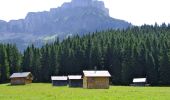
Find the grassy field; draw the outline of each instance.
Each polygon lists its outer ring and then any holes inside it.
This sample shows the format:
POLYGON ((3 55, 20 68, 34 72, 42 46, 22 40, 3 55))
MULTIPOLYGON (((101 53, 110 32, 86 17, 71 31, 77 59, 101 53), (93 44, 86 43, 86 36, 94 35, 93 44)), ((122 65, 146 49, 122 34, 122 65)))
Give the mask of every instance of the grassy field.
POLYGON ((52 87, 51 84, 38 83, 34 83, 34 84, 19 86, 11 86, 7 84, 1 84, 0 87, 0 100, 170 100, 170 87, 139 87, 111 86, 110 89, 86 89, 78 88, 58 87, 52 87))

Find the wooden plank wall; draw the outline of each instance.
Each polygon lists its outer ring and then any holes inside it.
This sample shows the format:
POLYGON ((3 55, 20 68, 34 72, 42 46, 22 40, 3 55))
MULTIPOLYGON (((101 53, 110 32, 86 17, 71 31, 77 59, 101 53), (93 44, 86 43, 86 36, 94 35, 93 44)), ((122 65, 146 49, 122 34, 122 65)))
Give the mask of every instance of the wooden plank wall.
POLYGON ((109 78, 107 77, 84 77, 83 82, 83 86, 84 88, 95 89, 108 89, 109 87, 109 78))

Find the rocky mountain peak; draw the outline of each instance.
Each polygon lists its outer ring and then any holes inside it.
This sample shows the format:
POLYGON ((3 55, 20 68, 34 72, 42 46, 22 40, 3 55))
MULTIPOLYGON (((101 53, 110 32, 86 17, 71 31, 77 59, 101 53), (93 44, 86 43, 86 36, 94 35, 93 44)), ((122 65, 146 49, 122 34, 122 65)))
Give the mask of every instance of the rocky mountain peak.
POLYGON ((3 42, 7 42, 12 41, 12 43, 15 43, 19 45, 24 45, 25 47, 27 43, 32 43, 32 41, 43 40, 44 37, 60 37, 58 38, 63 39, 68 36, 77 34, 80 35, 80 36, 90 32, 101 31, 107 30, 110 29, 123 29, 128 27, 132 25, 131 24, 125 21, 113 18, 109 16, 109 11, 105 6, 103 1, 93 0, 72 0, 71 2, 65 3, 60 7, 50 9, 50 11, 36 12, 32 12, 28 13, 26 17, 24 19, 16 20, 12 20, 8 22, 7 22, 0 20, 0 32, 1 36, 2 34, 4 35, 0 40, 0 41, 3 40, 3 42))
POLYGON ((72 1, 68 3, 64 3, 61 7, 61 8, 65 8, 65 9, 69 8, 73 8, 82 7, 80 8, 85 7, 83 8, 87 7, 91 7, 92 8, 93 7, 101 10, 101 12, 102 10, 104 14, 108 16, 109 16, 109 11, 107 8, 106 9, 103 1, 93 0, 72 0, 72 1))

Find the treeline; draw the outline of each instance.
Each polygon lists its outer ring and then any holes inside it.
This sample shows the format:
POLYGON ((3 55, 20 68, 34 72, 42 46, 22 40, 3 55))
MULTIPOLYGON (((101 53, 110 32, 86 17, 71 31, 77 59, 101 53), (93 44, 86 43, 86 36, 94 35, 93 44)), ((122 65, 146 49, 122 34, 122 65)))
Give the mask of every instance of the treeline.
POLYGON ((82 74, 82 70, 94 70, 95 66, 99 70, 109 70, 112 76, 111 80, 113 84, 122 85, 127 85, 131 83, 134 77, 147 77, 149 83, 153 85, 170 85, 170 25, 163 24, 159 26, 155 24, 154 26, 145 25, 140 27, 135 27, 129 28, 125 30, 110 30, 102 32, 98 32, 91 34, 86 35, 82 37, 76 36, 66 39, 62 41, 56 40, 56 42, 52 44, 47 44, 40 48, 35 48, 33 45, 27 48, 22 55, 18 51, 15 46, 7 45, 8 46, 2 45, 0 47, 0 67, 1 71, 0 73, 0 77, 1 82, 6 81, 11 73, 21 71, 31 71, 34 76, 34 81, 39 82, 50 82, 51 75, 59 75, 78 74, 82 74))
POLYGON ((9 76, 13 73, 16 72, 21 71, 21 68, 22 56, 15 45, 5 44, 7 45, 1 44, 0 45, 0 83, 5 82, 7 82, 9 80, 9 76))

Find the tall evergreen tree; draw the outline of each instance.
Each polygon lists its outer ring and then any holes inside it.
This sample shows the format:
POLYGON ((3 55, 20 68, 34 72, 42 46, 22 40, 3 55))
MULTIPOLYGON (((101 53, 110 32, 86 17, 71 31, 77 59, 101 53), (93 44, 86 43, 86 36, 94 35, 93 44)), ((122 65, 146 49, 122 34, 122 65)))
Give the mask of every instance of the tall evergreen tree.
POLYGON ((169 81, 170 75, 170 60, 168 54, 168 52, 166 48, 163 48, 160 60, 160 69, 159 67, 160 75, 159 79, 160 78, 159 80, 160 84, 167 85, 169 85, 170 83, 170 79, 169 81))
POLYGON ((2 46, 0 53, 1 51, 1 77, 0 78, 2 82, 6 82, 8 80, 10 72, 9 74, 9 65, 7 57, 6 49, 5 46, 2 46))

